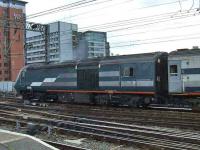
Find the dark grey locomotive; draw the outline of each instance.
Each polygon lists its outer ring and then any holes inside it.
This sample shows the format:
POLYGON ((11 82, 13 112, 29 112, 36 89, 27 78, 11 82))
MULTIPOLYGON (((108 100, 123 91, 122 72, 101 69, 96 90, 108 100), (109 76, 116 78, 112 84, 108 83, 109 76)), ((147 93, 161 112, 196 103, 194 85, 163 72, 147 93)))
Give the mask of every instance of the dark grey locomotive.
POLYGON ((24 99, 53 100, 58 101, 63 100, 71 102, 88 103, 101 104, 132 105, 136 106, 143 105, 147 105, 153 101, 158 99, 168 94, 168 90, 167 53, 161 52, 154 52, 156 53, 137 54, 133 55, 115 56, 103 58, 98 58, 79 61, 74 61, 57 64, 47 64, 49 65, 40 64, 28 65, 22 69, 16 81, 15 88, 19 94, 23 95, 24 99))

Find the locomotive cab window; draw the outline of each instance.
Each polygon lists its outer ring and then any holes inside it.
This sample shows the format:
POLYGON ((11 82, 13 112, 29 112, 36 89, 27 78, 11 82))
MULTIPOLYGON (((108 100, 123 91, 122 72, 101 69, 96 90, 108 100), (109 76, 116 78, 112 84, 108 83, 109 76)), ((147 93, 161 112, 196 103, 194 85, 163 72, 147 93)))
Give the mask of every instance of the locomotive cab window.
POLYGON ((24 80, 25 76, 25 71, 22 71, 21 75, 21 79, 22 77, 24 80))
POLYGON ((123 76, 126 77, 133 77, 134 75, 134 69, 131 67, 125 67, 123 70, 123 76))
POLYGON ((178 66, 176 65, 170 65, 170 75, 173 76, 177 76, 178 74, 178 66))

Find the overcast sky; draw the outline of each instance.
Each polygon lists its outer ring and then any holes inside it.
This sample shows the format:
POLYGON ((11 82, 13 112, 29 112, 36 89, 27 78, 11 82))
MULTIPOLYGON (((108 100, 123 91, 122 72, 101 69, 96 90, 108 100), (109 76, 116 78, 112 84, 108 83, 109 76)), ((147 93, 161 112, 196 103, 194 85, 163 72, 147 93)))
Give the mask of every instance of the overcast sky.
MULTIPOLYGON (((200 46, 200 33, 199 29, 200 25, 200 13, 193 11, 194 8, 198 8, 200 0, 98 0, 92 4, 92 5, 71 10, 67 10, 56 13, 34 18, 27 21, 32 21, 40 23, 47 23, 57 21, 63 21, 78 24, 79 31, 94 30, 107 32, 111 48, 111 52, 115 54, 128 54, 148 52, 159 51, 171 51, 180 48, 190 48, 193 46, 200 46), (116 26, 112 23, 111 25, 103 27, 94 27, 97 25, 119 21, 123 21, 125 20, 129 20, 116 26)), ((26 9, 27 17, 31 14, 72 3, 79 0, 58 0, 54 1, 44 0, 26 0, 28 3, 26 9)))

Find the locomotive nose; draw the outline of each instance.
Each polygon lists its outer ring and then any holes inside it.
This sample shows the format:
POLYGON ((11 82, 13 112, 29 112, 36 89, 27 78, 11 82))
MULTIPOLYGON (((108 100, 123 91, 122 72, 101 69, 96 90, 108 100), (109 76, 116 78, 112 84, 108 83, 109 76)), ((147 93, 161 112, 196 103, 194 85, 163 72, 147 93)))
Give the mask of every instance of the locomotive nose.
POLYGON ((25 75, 27 66, 26 66, 22 68, 19 73, 15 81, 14 88, 17 92, 19 94, 20 93, 20 89, 23 88, 21 87, 25 85, 25 75))

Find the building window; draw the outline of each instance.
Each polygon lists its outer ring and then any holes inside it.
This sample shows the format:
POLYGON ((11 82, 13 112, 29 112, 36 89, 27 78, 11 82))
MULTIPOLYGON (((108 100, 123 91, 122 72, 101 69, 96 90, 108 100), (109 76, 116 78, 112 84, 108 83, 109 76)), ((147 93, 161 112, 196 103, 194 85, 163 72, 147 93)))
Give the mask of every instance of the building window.
POLYGON ((89 46, 94 46, 94 43, 93 42, 89 42, 89 46))
POLYGON ((134 71, 133 67, 125 67, 123 70, 123 76, 126 77, 133 77, 134 75, 134 71))
POLYGON ((173 76, 177 76, 178 74, 178 69, 177 65, 170 65, 170 75, 173 76))
POLYGON ((89 50, 90 51, 94 51, 94 47, 90 47, 89 50))
POLYGON ((89 53, 89 57, 93 57, 94 55, 94 53, 89 53))

